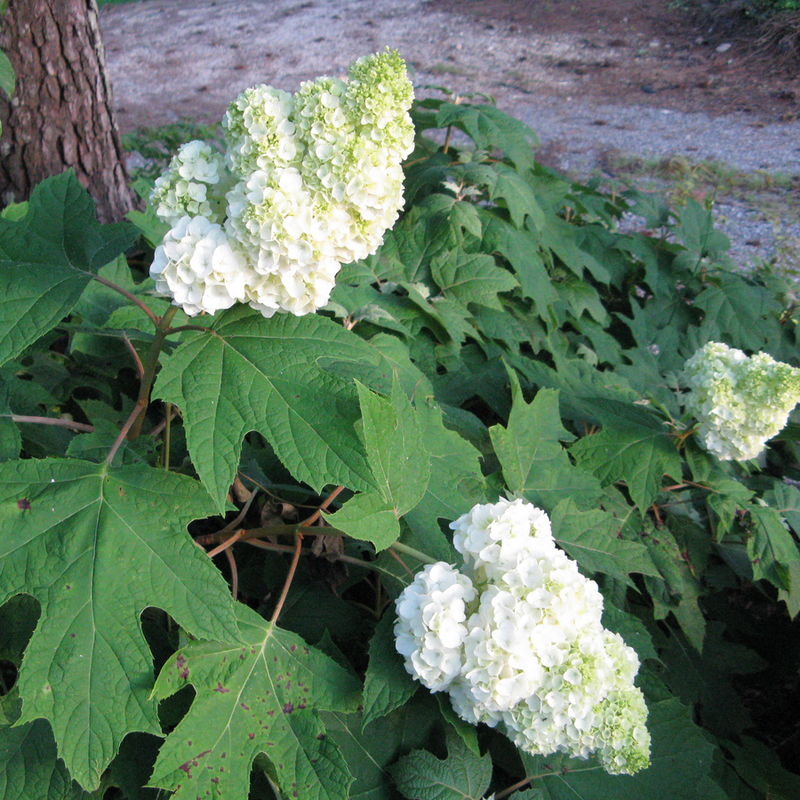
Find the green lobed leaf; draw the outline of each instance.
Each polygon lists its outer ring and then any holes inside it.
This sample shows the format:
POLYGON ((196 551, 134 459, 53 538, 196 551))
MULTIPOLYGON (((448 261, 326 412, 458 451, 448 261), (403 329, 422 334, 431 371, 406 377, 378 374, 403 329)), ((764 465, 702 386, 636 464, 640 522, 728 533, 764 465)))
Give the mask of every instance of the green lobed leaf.
POLYGON ((751 503, 749 510, 753 523, 750 536, 747 541, 747 550, 753 569, 754 579, 766 579, 778 588, 791 592, 799 587, 793 587, 789 572, 790 566, 796 571, 800 563, 800 552, 797 544, 791 534, 783 524, 779 513, 773 508, 751 503))
POLYGON ((743 512, 748 508, 750 499, 754 496, 754 492, 738 480, 730 479, 723 475, 722 477, 716 477, 708 481, 709 488, 712 490, 707 499, 708 505, 719 516, 719 523, 716 527, 715 534, 716 541, 720 541, 731 531, 737 512, 743 512))
POLYGON ((353 779, 337 746, 327 735, 317 713, 321 710, 349 712, 355 710, 358 699, 359 682, 322 652, 310 647, 297 635, 280 629, 241 604, 236 610, 245 646, 213 642, 193 642, 170 658, 159 675, 153 694, 161 700, 190 684, 198 692, 188 713, 167 738, 159 754, 149 785, 175 792, 175 800, 207 796, 224 798, 247 797, 251 767, 257 755, 262 754, 269 760, 277 785, 286 796, 314 800, 346 800, 353 779))
POLYGON ((379 255, 384 268, 382 276, 391 280, 403 279, 411 283, 426 280, 430 277, 430 262, 433 257, 452 248, 452 230, 447 215, 435 212, 448 210, 452 204, 452 198, 447 195, 437 194, 429 197, 413 207, 393 229, 386 234, 379 255))
POLYGON ((436 126, 441 128, 450 125, 456 125, 469 135, 479 149, 501 149, 509 159, 521 169, 531 167, 534 162, 533 149, 538 143, 537 137, 531 128, 492 105, 443 103, 438 109, 435 120, 436 126))
POLYGON ((319 491, 327 484, 341 484, 358 491, 375 487, 364 449, 354 429, 358 414, 355 389, 351 382, 331 373, 326 367, 340 361, 376 365, 376 356, 360 338, 328 319, 315 315, 302 316, 278 315, 266 320, 260 313, 239 305, 220 316, 209 330, 188 336, 166 363, 156 383, 154 395, 182 408, 189 450, 198 474, 221 511, 238 465, 242 440, 247 431, 256 430, 269 441, 279 459, 296 478, 319 491))
POLYGON ((659 529, 650 531, 650 535, 644 538, 651 557, 665 581, 669 594, 669 605, 661 605, 660 601, 654 596, 656 619, 662 618, 672 611, 689 641, 698 651, 702 651, 706 627, 706 623, 698 602, 702 592, 699 577, 695 575, 692 569, 674 536, 667 527, 663 526, 659 529))
POLYGON ((357 387, 362 416, 363 432, 368 462, 372 472, 374 482, 382 496, 390 504, 398 518, 410 510, 420 501, 426 490, 430 474, 430 456, 422 435, 422 430, 416 413, 401 387, 398 377, 394 374, 390 398, 383 398, 357 382, 357 387))
POLYGON ((764 494, 764 499, 792 528, 800 536, 800 491, 796 486, 783 483, 776 482, 772 490, 764 494))
POLYGON ((755 351, 770 350, 777 345, 782 333, 778 320, 783 308, 768 291, 749 282, 744 276, 734 275, 723 275, 718 284, 708 282, 694 300, 695 307, 706 313, 705 327, 708 339, 724 341, 731 346, 755 351))
POLYGON ((479 239, 482 237, 482 224, 480 215, 478 209, 474 204, 460 200, 456 200, 453 204, 449 217, 451 225, 455 228, 467 231, 479 239))
POLYGON ((715 222, 711 209, 702 206, 693 198, 688 198, 681 210, 679 221, 675 228, 675 234, 684 246, 700 256, 721 254, 730 248, 730 241, 726 235, 715 228, 715 222))
POLYGON ((524 401, 518 378, 511 372, 512 406, 506 429, 498 425, 489 429, 491 440, 501 465, 505 482, 511 492, 521 494, 550 513, 561 500, 571 498, 583 508, 590 507, 601 493, 599 482, 591 474, 573 466, 560 441, 571 441, 575 437, 563 428, 559 412, 559 391, 551 389, 540 389, 530 405, 524 401))
POLYGON ((741 745, 726 740, 725 747, 732 755, 732 766, 747 783, 761 792, 770 800, 796 800, 800 795, 800 777, 795 773, 787 771, 782 765, 774 749, 751 737, 741 737, 741 745))
POLYGON ((407 293, 408 300, 418 309, 417 313, 422 312, 425 327, 430 328, 440 341, 445 341, 450 337, 454 343, 460 344, 468 337, 475 335, 475 331, 470 321, 470 316, 465 306, 449 297, 442 296, 434 298, 429 298, 429 288, 423 284, 414 285, 406 283, 399 284, 407 293))
POLYGON ((492 761, 488 753, 482 757, 476 756, 455 733, 448 730, 446 738, 448 754, 446 760, 440 760, 426 750, 416 750, 400 759, 391 767, 390 772, 401 793, 410 800, 481 800, 489 786, 492 770, 492 761))
POLYGON ((398 539, 401 531, 393 505, 374 490, 355 495, 336 512, 326 517, 327 523, 354 538, 371 542, 378 551, 385 549, 398 539))
POLYGON ((41 615, 22 662, 18 684, 23 703, 22 723, 44 717, 52 724, 59 753, 70 773, 85 788, 94 790, 126 733, 137 730, 160 734, 155 702, 147 698, 153 679, 152 655, 141 631, 140 614, 148 605, 164 609, 191 635, 237 640, 238 635, 229 590, 210 560, 193 544, 184 527, 191 520, 213 514, 213 505, 198 482, 176 474, 141 466, 116 469, 78 460, 47 459, 0 463, 0 603, 21 592, 34 596, 41 605, 41 615))
MULTIPOLYGON (((795 486, 791 485, 776 483, 773 489, 764 494, 764 500, 789 524, 797 535, 800 530, 800 491, 795 486)), ((790 585, 790 589, 780 588, 779 597, 786 602, 791 617, 794 618, 800 611, 800 559, 790 557, 785 564, 788 573, 786 577, 790 585)))
POLYGON ((525 229, 518 229, 495 215, 486 214, 484 218, 484 233, 482 245, 486 252, 498 252, 511 264, 524 295, 532 300, 539 314, 544 314, 546 307, 558 299, 558 294, 552 282, 546 266, 539 239, 534 233, 525 229))
POLYGON ((682 462, 673 440, 666 431, 661 419, 654 413, 641 406, 627 405, 616 401, 604 400, 600 410, 604 417, 605 427, 598 433, 583 437, 569 450, 579 467, 592 471, 605 486, 618 480, 625 480, 632 498, 640 510, 645 510, 655 499, 660 492, 662 479, 665 473, 679 482, 682 476, 682 462))
POLYGON ((376 628, 369 647, 369 661, 365 677, 363 707, 362 731, 367 725, 400 707, 414 695, 419 687, 419 683, 414 681, 406 670, 401 656, 397 651, 395 645, 394 626, 396 619, 394 604, 390 604, 376 628))
POLYGON ((531 360, 524 364, 515 361, 515 365, 531 384, 560 390, 559 401, 561 414, 566 419, 595 424, 600 422, 599 414, 610 399, 634 402, 640 396, 634 392, 625 378, 612 371, 599 372, 582 359, 570 357, 566 359, 554 351, 553 356, 555 363, 554 369, 540 362, 531 360))
POLYGON ((73 781, 62 760, 58 758, 51 728, 45 720, 38 720, 13 727, 0 723, 0 797, 9 800, 87 800, 100 800, 103 792, 89 794, 73 781))
POLYGON ((454 558, 452 547, 439 530, 438 520, 453 521, 475 504, 487 501, 485 485, 480 466, 480 452, 458 433, 445 427, 443 413, 440 407, 430 397, 416 402, 417 416, 421 425, 425 444, 430 451, 431 470, 425 493, 419 503, 404 516, 404 520, 413 531, 425 539, 425 552, 433 557, 448 561, 454 558))
POLYGON ((541 229, 545 224, 544 214, 538 203, 537 196, 532 186, 521 174, 504 164, 496 163, 490 165, 486 163, 467 163, 454 166, 451 170, 457 181, 485 188, 490 201, 507 210, 512 223, 518 228, 522 228, 529 217, 534 228, 541 229))
POLYGON ((431 265, 433 279, 446 295, 455 299, 463 306, 474 303, 498 309, 502 308, 498 294, 514 289, 518 284, 511 273, 496 266, 494 258, 483 254, 467 254, 460 250, 449 252, 432 260, 431 265))
POLYGON ((559 503, 552 513, 551 518, 554 539, 588 574, 599 572, 622 581, 631 587, 635 586, 628 573, 636 573, 655 576, 660 574, 645 545, 635 542, 616 538, 621 524, 614 516, 600 509, 580 512, 571 498, 559 503))
POLYGON ((328 518, 330 524, 356 538, 372 542, 378 550, 386 548, 400 536, 399 518, 415 507, 425 494, 430 476, 430 455, 424 441, 418 417, 402 389, 398 375, 394 372, 390 398, 383 398, 356 381, 362 415, 363 435, 373 483, 379 489, 355 496, 328 518))
POLYGON ((598 282, 609 283, 611 277, 607 269, 593 256, 581 248, 577 231, 574 225, 558 217, 548 217, 546 226, 539 233, 542 245, 548 249, 560 259, 564 266, 580 279, 584 278, 584 269, 588 271, 598 282))
POLYGON ((350 788, 349 800, 396 800, 398 794, 389 777, 387 768, 399 753, 404 753, 425 743, 437 722, 437 706, 430 693, 418 693, 408 702, 388 715, 374 721, 362 730, 360 714, 345 714, 338 712, 322 712, 321 717, 328 733, 340 748, 355 779, 350 788))
POLYGON ((53 327, 70 312, 97 271, 132 243, 136 231, 128 224, 100 225, 96 219, 93 202, 71 170, 63 175, 47 179, 33 189, 27 214, 17 221, 0 218, 0 364, 5 363, 53 327))
POLYGON ((568 305, 576 318, 580 318, 586 311, 599 324, 605 326, 609 321, 608 315, 601 301, 600 296, 595 288, 582 279, 574 276, 568 276, 558 284, 559 295, 568 305))

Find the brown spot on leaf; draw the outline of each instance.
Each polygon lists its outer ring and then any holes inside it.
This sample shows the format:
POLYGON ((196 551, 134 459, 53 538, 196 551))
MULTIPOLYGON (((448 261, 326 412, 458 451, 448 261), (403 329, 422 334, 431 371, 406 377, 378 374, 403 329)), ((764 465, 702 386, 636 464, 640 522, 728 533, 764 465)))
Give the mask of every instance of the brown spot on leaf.
POLYGON ((220 693, 228 693, 230 690, 221 685, 223 684, 218 682, 217 687, 213 690, 220 693))
POLYGON ((17 501, 17 506, 19 510, 30 510, 31 506, 30 502, 27 498, 22 498, 17 501))

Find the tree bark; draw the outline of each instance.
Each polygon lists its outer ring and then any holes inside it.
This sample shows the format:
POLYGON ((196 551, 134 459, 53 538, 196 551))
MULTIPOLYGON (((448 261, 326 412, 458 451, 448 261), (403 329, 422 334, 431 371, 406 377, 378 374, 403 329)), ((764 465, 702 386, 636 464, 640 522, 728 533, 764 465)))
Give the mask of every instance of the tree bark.
POLYGON ((71 167, 95 201, 99 220, 106 222, 118 220, 138 202, 129 184, 119 135, 112 111, 110 87, 105 70, 104 52, 97 22, 97 0, 9 0, 6 14, 0 18, 0 47, 8 55, 16 74, 16 90, 11 102, 0 102, 0 118, 3 128, 0 140, 0 203, 4 205, 26 199, 36 184, 71 167))

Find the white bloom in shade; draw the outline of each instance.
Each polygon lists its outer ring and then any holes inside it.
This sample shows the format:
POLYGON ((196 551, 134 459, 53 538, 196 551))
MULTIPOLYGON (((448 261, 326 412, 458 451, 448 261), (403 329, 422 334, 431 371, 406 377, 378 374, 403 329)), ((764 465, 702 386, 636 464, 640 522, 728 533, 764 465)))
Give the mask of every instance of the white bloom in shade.
POLYGON ((162 243, 156 250, 150 272, 160 293, 172 295, 174 303, 191 316, 204 311, 212 314, 245 299, 245 287, 250 276, 247 257, 236 241, 231 241, 221 226, 204 217, 183 216, 167 234, 162 243))
POLYGON ((462 572, 441 562, 425 569, 397 600, 396 649, 404 656, 407 670, 433 691, 447 689, 455 712, 466 721, 503 727, 520 748, 537 755, 561 751, 584 759, 596 753, 607 772, 633 773, 649 764, 649 735, 646 728, 647 711, 641 692, 633 684, 639 665, 638 656, 619 636, 604 629, 601 619, 604 602, 595 582, 581 575, 575 563, 555 545, 547 513, 524 501, 499 500, 496 504, 478 505, 453 523, 455 548, 465 557, 462 572))
MULTIPOLYGON (((413 126, 408 112, 414 95, 403 62, 395 51, 360 58, 352 65, 347 81, 325 77, 302 84, 296 96, 264 85, 249 88, 231 103, 223 120, 227 144, 227 162, 202 141, 185 144, 173 159, 167 172, 157 180, 152 199, 158 215, 175 229, 183 217, 200 217, 223 226, 237 260, 244 259, 243 278, 238 278, 236 299, 246 302, 266 316, 276 313, 307 314, 327 304, 340 264, 364 258, 380 247, 385 231, 395 223, 403 203, 401 162, 413 150, 413 126)), ((182 295, 175 303, 211 312, 225 300, 225 293, 214 288, 200 304, 197 286, 190 290, 181 285, 182 295)), ((161 292, 171 293, 165 274, 173 275, 163 251, 151 271, 161 292)), ((164 243, 177 239, 171 231, 164 243)))
POLYGON ((721 460, 745 460, 757 457, 765 447, 768 440, 777 435, 787 422, 789 413, 800 400, 800 371, 761 352, 749 358, 743 351, 710 341, 687 361, 683 374, 683 382, 690 390, 684 401, 685 407, 699 422, 698 434, 707 450, 721 460))
POLYGON ((223 156, 208 145, 201 141, 192 141, 183 145, 172 159, 166 172, 156 180, 151 199, 157 215, 168 224, 173 225, 183 216, 203 216, 217 221, 224 205, 222 194, 215 193, 215 189, 224 173, 223 156))
POLYGON ((466 632, 466 605, 475 598, 475 590, 468 578, 443 561, 424 568, 398 598, 396 604, 398 619, 394 629, 397 649, 404 656, 407 671, 433 691, 445 690, 461 671, 461 651, 466 632))
POLYGON ((453 542, 455 549, 463 555, 465 566, 475 571, 479 583, 505 575, 509 570, 514 569, 520 558, 533 554, 545 557, 559 552, 553 540, 549 518, 545 512, 520 499, 513 501, 501 499, 495 504, 478 505, 449 526, 454 531, 453 542))

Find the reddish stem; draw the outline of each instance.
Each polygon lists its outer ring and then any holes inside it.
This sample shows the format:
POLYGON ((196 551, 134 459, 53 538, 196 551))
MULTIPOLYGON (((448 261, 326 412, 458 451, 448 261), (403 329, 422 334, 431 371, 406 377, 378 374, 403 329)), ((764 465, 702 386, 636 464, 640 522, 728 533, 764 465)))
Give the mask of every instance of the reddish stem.
POLYGON ((296 571, 300 556, 303 535, 298 532, 296 538, 293 557, 282 591, 275 608, 270 621, 272 625, 276 624, 285 601, 296 571))
POLYGON ((225 550, 225 554, 228 560, 231 571, 232 580, 231 581, 233 601, 236 601, 238 593, 238 572, 236 563, 233 555, 230 550, 225 550))

